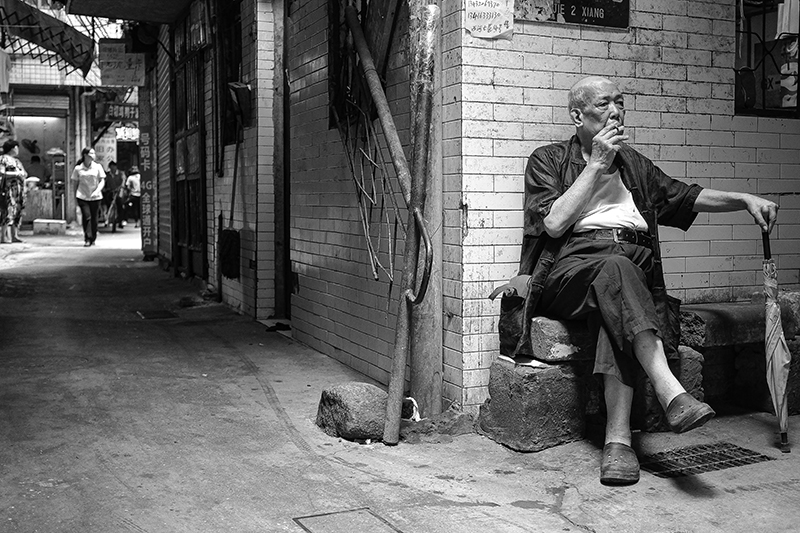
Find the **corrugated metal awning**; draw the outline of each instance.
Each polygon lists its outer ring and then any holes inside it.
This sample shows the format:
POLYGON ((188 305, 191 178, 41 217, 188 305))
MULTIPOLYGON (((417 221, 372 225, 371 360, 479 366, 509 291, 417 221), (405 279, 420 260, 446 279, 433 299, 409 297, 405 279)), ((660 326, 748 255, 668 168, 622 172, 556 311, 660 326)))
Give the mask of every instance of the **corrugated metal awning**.
POLYGON ((178 18, 189 6, 192 0, 139 0, 135 1, 127 0, 68 0, 66 4, 67 13, 74 14, 160 24, 169 24, 175 22, 178 18))
POLYGON ((81 71, 85 78, 90 70, 94 59, 95 43, 91 38, 65 23, 41 11, 35 7, 18 0, 0 0, 0 25, 10 35, 27 41, 56 54, 57 59, 64 64, 63 68, 70 68, 81 71))
POLYGON ((60 94, 27 94, 16 90, 13 97, 15 111, 13 112, 18 116, 47 116, 64 117, 68 116, 70 105, 70 100, 69 96, 60 94))

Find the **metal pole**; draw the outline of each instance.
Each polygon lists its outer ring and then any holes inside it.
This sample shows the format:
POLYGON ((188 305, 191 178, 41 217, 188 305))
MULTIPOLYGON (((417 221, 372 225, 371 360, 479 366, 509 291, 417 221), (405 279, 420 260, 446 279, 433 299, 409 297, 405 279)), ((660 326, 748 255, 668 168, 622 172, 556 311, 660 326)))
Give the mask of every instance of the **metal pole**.
MULTIPOLYGON (((423 302, 424 293, 413 297, 413 288, 416 282, 416 273, 418 266, 420 233, 425 231, 422 211, 425 205, 426 193, 426 179, 428 172, 428 143, 430 136, 431 110, 432 104, 433 38, 425 38, 423 46, 419 47, 420 55, 417 59, 420 66, 417 105, 413 124, 415 138, 414 142, 410 208, 411 212, 408 223, 401 290, 402 298, 398 311, 398 326, 396 330, 395 347, 387 401, 387 419, 385 424, 383 440, 385 444, 392 445, 399 443, 399 430, 409 346, 413 341, 410 337, 409 324, 412 320, 412 305, 423 302)), ((437 6, 431 6, 423 11, 425 36, 434 36, 439 11, 437 6)), ((426 237, 426 273, 429 273, 432 256, 428 239, 426 237)), ((423 278, 421 287, 428 288, 428 275, 423 278)), ((412 365, 412 383, 415 378, 415 370, 412 365)))
MULTIPOLYGON (((415 144, 414 173, 410 172, 400 140, 379 78, 366 43, 355 8, 349 5, 346 9, 346 19, 353 36, 356 49, 376 107, 409 212, 404 254, 404 266, 400 285, 401 294, 397 312, 397 323, 387 402, 386 419, 383 440, 388 446, 399 443, 399 430, 410 337, 411 307, 423 301, 427 287, 432 263, 432 248, 425 229, 422 211, 425 203, 427 164, 427 145, 430 127, 430 100, 422 114, 422 122, 417 123, 419 138, 415 144), (415 295, 414 290, 419 259, 419 246, 421 237, 425 239, 426 249, 424 261, 425 268, 419 292, 415 295)), ((438 7, 434 11, 438 18, 438 7)))
POLYGON ((416 99, 412 113, 414 125, 413 132, 414 153, 412 169, 413 175, 423 177, 426 184, 424 219, 427 227, 432 228, 431 234, 433 263, 426 297, 418 306, 414 306, 411 313, 411 396, 416 400, 423 417, 430 417, 442 413, 442 368, 443 334, 441 257, 442 243, 442 200, 441 145, 441 120, 440 93, 436 92, 436 72, 439 31, 439 8, 435 5, 428 5, 428 0, 410 0, 409 7, 413 65, 411 70, 412 98, 416 99), (437 95, 439 102, 434 101, 437 95))

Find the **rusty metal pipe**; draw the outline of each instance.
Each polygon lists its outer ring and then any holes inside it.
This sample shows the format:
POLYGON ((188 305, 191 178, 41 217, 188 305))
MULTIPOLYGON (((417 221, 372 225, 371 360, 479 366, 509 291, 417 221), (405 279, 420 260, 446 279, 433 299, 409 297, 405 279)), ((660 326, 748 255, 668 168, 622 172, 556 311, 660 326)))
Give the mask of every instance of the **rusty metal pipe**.
POLYGON ((380 78, 376 69, 360 24, 357 10, 352 6, 346 6, 345 11, 347 24, 353 36, 354 44, 360 60, 362 70, 367 81, 387 143, 394 167, 396 171, 401 190, 405 202, 408 207, 411 201, 411 175, 405 155, 380 78))

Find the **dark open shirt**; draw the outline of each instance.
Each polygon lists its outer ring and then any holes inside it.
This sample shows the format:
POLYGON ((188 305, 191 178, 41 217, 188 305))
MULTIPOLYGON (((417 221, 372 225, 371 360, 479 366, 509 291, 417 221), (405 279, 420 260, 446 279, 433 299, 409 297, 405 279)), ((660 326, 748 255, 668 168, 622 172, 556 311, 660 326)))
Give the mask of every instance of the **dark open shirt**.
MULTIPOLYGON (((525 176, 524 235, 520 274, 530 274, 533 267, 532 261, 536 257, 528 257, 538 237, 545 233, 544 219, 550 212, 552 205, 574 182, 586 166, 577 137, 573 136, 570 140, 537 148, 529 158, 525 176)), ((626 144, 623 144, 615 161, 619 167, 622 181, 626 188, 631 191, 635 205, 647 223, 650 235, 655 235, 658 224, 687 230, 698 215, 693 211, 694 203, 702 188, 694 183, 690 185, 668 176, 651 161, 626 144)))
MULTIPOLYGON (((549 214, 553 204, 575 181, 586 166, 577 137, 573 136, 570 140, 544 146, 535 150, 528 160, 525 176, 524 230, 519 272, 519 276, 528 276, 526 296, 503 298, 499 323, 501 353, 507 355, 530 354, 530 320, 534 316, 546 279, 553 267, 561 249, 571 234, 571 229, 559 238, 551 238, 545 233, 544 219, 549 214)), ((651 290, 657 305, 667 300, 657 232, 659 224, 687 230, 696 218, 693 208, 702 187, 696 184, 690 185, 669 177, 648 159, 624 143, 615 158, 624 186, 631 192, 635 205, 647 223, 648 229, 655 242, 651 290)))

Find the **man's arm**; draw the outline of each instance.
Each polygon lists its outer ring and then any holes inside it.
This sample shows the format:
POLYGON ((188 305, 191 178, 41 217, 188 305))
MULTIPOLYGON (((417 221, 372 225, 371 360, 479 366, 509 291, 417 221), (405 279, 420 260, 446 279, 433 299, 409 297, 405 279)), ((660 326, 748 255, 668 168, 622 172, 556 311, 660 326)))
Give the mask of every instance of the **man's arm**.
POLYGON ((729 212, 743 210, 747 210, 764 232, 771 232, 777 220, 778 205, 774 202, 751 194, 721 191, 710 189, 703 189, 696 199, 693 210, 697 212, 729 212))
POLYGON ((623 134, 623 127, 617 128, 614 124, 609 124, 594 137, 588 162, 585 168, 570 187, 557 199, 553 202, 550 212, 544 220, 545 229, 549 236, 556 238, 561 236, 567 229, 575 223, 585 207, 594 194, 598 179, 608 172, 621 146, 621 142, 629 137, 623 134))

